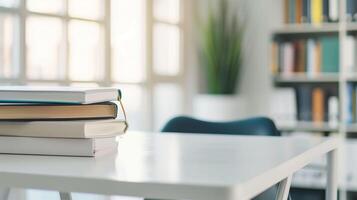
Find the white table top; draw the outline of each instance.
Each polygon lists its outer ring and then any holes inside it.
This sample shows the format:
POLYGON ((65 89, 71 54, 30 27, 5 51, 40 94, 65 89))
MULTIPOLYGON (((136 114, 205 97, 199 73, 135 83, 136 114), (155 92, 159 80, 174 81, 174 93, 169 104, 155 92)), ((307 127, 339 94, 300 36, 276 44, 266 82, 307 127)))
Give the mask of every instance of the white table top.
POLYGON ((162 134, 131 132, 119 138, 118 154, 105 155, 95 158, 44 156, 0 155, 0 186, 21 187, 64 191, 85 192, 119 195, 138 196, 167 199, 203 199, 207 200, 214 199, 233 199, 250 198, 273 185, 309 163, 314 159, 336 148, 339 143, 339 139, 319 139, 276 137, 246 136, 224 136, 181 134, 162 134))

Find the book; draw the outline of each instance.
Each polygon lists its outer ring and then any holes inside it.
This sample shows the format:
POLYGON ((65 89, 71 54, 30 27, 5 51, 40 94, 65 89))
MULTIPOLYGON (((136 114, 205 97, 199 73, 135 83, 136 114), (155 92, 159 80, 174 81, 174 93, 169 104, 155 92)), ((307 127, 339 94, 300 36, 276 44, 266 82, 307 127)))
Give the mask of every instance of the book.
POLYGON ((314 70, 317 64, 316 63, 316 53, 315 49, 316 47, 316 43, 314 39, 309 38, 306 45, 307 47, 307 63, 306 70, 307 74, 312 76, 313 75, 315 74, 315 70, 314 70))
POLYGON ((294 56, 295 54, 294 47, 293 43, 289 42, 285 42, 283 48, 283 62, 282 71, 285 75, 289 75, 293 73, 294 71, 294 56))
POLYGON ((320 88, 314 88, 312 92, 312 118, 313 122, 317 122, 318 123, 323 122, 325 117, 324 102, 324 91, 320 88))
POLYGON ((321 63, 322 65, 321 59, 322 55, 321 48, 321 43, 320 41, 316 41, 315 46, 314 52, 315 58, 315 62, 313 68, 313 73, 315 74, 319 74, 321 71, 321 63))
POLYGON ((312 91, 311 87, 307 86, 301 86, 296 89, 296 94, 297 101, 296 99, 297 105, 297 119, 300 121, 311 121, 312 119, 312 101, 311 94, 312 96, 312 91))
POLYGON ((296 12, 295 10, 296 15, 295 22, 298 23, 302 23, 303 9, 302 11, 303 7, 303 0, 295 0, 296 5, 295 6, 296 12))
POLYGON ((302 20, 300 20, 304 23, 309 23, 311 19, 310 18, 310 5, 309 0, 303 0, 302 7, 302 20))
POLYGON ((353 20, 354 6, 354 1, 356 0, 346 0, 346 20, 350 22, 351 21, 353 20))
POLYGON ((321 62, 322 72, 329 73, 335 73, 339 71, 339 41, 338 37, 334 36, 325 36, 320 39, 321 43, 321 62))
POLYGON ((15 103, 24 102, 29 103, 29 102, 52 103, 64 103, 83 104, 87 104, 118 100, 121 96, 120 90, 113 88, 92 88, 70 87, 50 87, 28 86, 0 86, 0 102, 6 102, 15 103))
POLYGON ((272 51, 270 52, 272 52, 271 56, 272 54, 271 67, 271 71, 273 75, 274 73, 274 75, 278 73, 279 69, 278 65, 279 55, 279 45, 275 42, 273 42, 272 45, 272 51))
POLYGON ((112 119, 105 120, 89 120, 67 121, 0 121, 0 135, 9 136, 34 137, 61 138, 98 138, 111 137, 119 135, 124 134, 127 128, 127 124, 125 121, 112 119))
POLYGON ((289 0, 289 22, 291 23, 295 23, 296 21, 295 22, 296 16, 296 10, 295 5, 296 7, 295 2, 295 0, 289 0))
POLYGON ((57 138, 42 138, 22 137, 18 137, 0 136, 0 153, 5 154, 16 154, 39 155, 46 155, 69 156, 90 156, 90 157, 98 155, 117 151, 117 142, 115 137, 107 138, 85 139, 79 139, 57 138))
POLYGON ((353 94, 354 88, 353 84, 349 83, 351 84, 347 84, 347 96, 348 94, 347 101, 347 114, 346 118, 347 123, 353 123, 353 108, 354 108, 353 104, 355 103, 353 99, 354 99, 353 94))
POLYGON ((357 2, 355 1, 353 1, 353 5, 352 16, 352 21, 356 21, 357 19, 357 2))
POLYGON ((334 126, 336 126, 338 124, 339 118, 339 113, 338 109, 339 105, 338 97, 336 96, 330 96, 328 100, 328 119, 329 125, 334 126))
POLYGON ((339 1, 337 0, 329 0, 329 20, 332 22, 337 22, 339 18, 339 5, 338 7, 339 1))
POLYGON ((322 1, 324 0, 311 0, 311 22, 314 24, 318 24, 322 22, 323 21, 322 17, 323 13, 322 14, 323 8, 323 3, 322 1))
POLYGON ((296 51, 297 53, 296 57, 295 57, 297 61, 296 62, 296 70, 295 72, 303 73, 306 72, 306 41, 304 40, 299 40, 297 43, 297 47, 296 51))
POLYGON ((284 21, 287 25, 289 22, 289 0, 284 0, 284 21))
POLYGON ((28 104, 14 103, 10 104, 4 103, 0 104, 0 120, 67 120, 90 119, 113 119, 117 117, 117 111, 118 109, 116 104, 111 102, 105 102, 107 103, 89 104, 80 105, 74 104, 38 104, 32 103, 28 104))
POLYGON ((329 0, 323 0, 323 12, 322 10, 323 18, 323 22, 329 22, 329 0))
POLYGON ((344 51, 343 55, 345 62, 345 66, 347 67, 347 71, 352 73, 354 70, 355 56, 355 40, 354 36, 346 36, 344 44, 344 51))

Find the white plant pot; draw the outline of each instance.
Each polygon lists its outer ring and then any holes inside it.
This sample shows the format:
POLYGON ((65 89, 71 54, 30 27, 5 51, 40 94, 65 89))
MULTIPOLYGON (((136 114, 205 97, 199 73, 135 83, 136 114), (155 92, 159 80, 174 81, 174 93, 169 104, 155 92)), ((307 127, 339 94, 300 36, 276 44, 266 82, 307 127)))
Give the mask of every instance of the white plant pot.
POLYGON ((219 95, 201 94, 194 97, 193 108, 193 113, 194 117, 205 120, 214 121, 227 121, 240 119, 246 117, 246 103, 243 97, 236 95, 219 95))

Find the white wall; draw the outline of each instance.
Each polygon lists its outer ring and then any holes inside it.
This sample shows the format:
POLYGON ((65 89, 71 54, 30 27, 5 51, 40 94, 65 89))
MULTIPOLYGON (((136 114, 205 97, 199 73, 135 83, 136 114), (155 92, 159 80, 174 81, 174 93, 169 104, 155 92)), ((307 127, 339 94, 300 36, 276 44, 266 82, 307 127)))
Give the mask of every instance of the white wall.
MULTIPOLYGON (((239 89, 240 94, 246 99, 248 116, 265 115, 270 115, 270 99, 272 94, 275 90, 270 72, 270 64, 271 34, 274 29, 282 25, 283 21, 283 0, 231 0, 232 6, 236 6, 239 13, 242 8, 247 17, 246 43, 244 48, 245 54, 239 89)), ((189 66, 188 71, 190 83, 199 86, 190 89, 192 95, 193 95, 200 91, 203 83, 200 70, 197 63, 197 59, 193 56, 191 51, 188 58, 189 66)), ((196 0, 196 12, 200 13, 204 13, 211 1, 220 1, 218 0, 196 0)))

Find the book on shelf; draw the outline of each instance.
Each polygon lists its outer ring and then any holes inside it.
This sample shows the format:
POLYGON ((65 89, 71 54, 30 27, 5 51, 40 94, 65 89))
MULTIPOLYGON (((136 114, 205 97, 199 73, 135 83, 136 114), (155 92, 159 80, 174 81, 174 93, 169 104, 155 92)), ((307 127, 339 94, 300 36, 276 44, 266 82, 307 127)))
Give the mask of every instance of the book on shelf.
POLYGON ((324 88, 317 86, 302 85, 296 88, 297 116, 297 121, 301 121, 318 123, 327 122, 332 125, 336 124, 338 121, 338 114, 339 116, 338 107, 338 100, 337 95, 338 97, 337 89, 333 87, 330 88, 325 86, 324 88))
POLYGON ((357 123, 357 87, 355 83, 350 83, 348 84, 347 85, 347 110, 348 108, 347 117, 347 122, 351 124, 353 123, 357 123))
MULTIPOLYGON (((274 41, 272 45, 272 64, 271 68, 273 74, 277 74, 281 73, 284 75, 290 75, 295 73, 302 74, 310 75, 327 74, 335 74, 339 72, 339 40, 337 36, 322 36, 317 38, 299 39, 291 40, 280 42, 274 41)), ((355 51, 350 48, 345 50, 350 52, 347 53, 351 55, 350 51, 355 51)))
POLYGON ((319 23, 323 22, 323 12, 322 14, 323 8, 323 0, 311 0, 311 23, 315 24, 319 24, 319 23))
POLYGON ((324 101, 325 96, 324 91, 320 88, 314 88, 312 92, 312 121, 315 122, 320 123, 325 121, 325 99, 324 101))
POLYGON ((321 52, 322 50, 321 56, 321 60, 322 62, 320 66, 322 67, 322 71, 324 72, 331 73, 336 73, 340 70, 338 69, 339 63, 339 38, 335 36, 322 36, 320 42, 321 40, 321 52))
POLYGON ((302 86, 298 88, 297 89, 296 93, 297 103, 297 121, 312 121, 312 111, 311 113, 312 107, 312 100, 311 96, 312 94, 311 87, 306 86, 302 86))
POLYGON ((115 102, 104 102, 103 103, 89 104, 51 104, 29 103, 0 103, 0 120, 25 120, 29 121, 38 120, 72 120, 95 119, 113 119, 117 117, 118 108, 115 102))
MULTIPOLYGON (((306 23, 319 24, 323 22, 337 22, 339 18, 339 0, 284 0, 284 8, 285 12, 284 17, 286 23, 297 23, 295 24, 306 23)), ((351 8, 352 12, 351 17, 353 17, 354 7, 351 8)), ((353 0, 347 0, 350 1, 355 1, 353 0)))
POLYGON ((73 87, 50 87, 28 86, 0 86, 0 102, 11 103, 22 103, 20 102, 29 103, 31 102, 36 103, 61 103, 84 104, 88 104, 118 100, 121 96, 120 90, 113 88, 95 88, 73 87))
POLYGON ((84 156, 91 157, 104 154, 115 152, 117 151, 117 146, 118 144, 115 137, 103 138, 78 139, 62 138, 42 138, 22 137, 0 136, 0 152, 4 154, 15 154, 38 155, 45 155, 68 156, 84 156))

